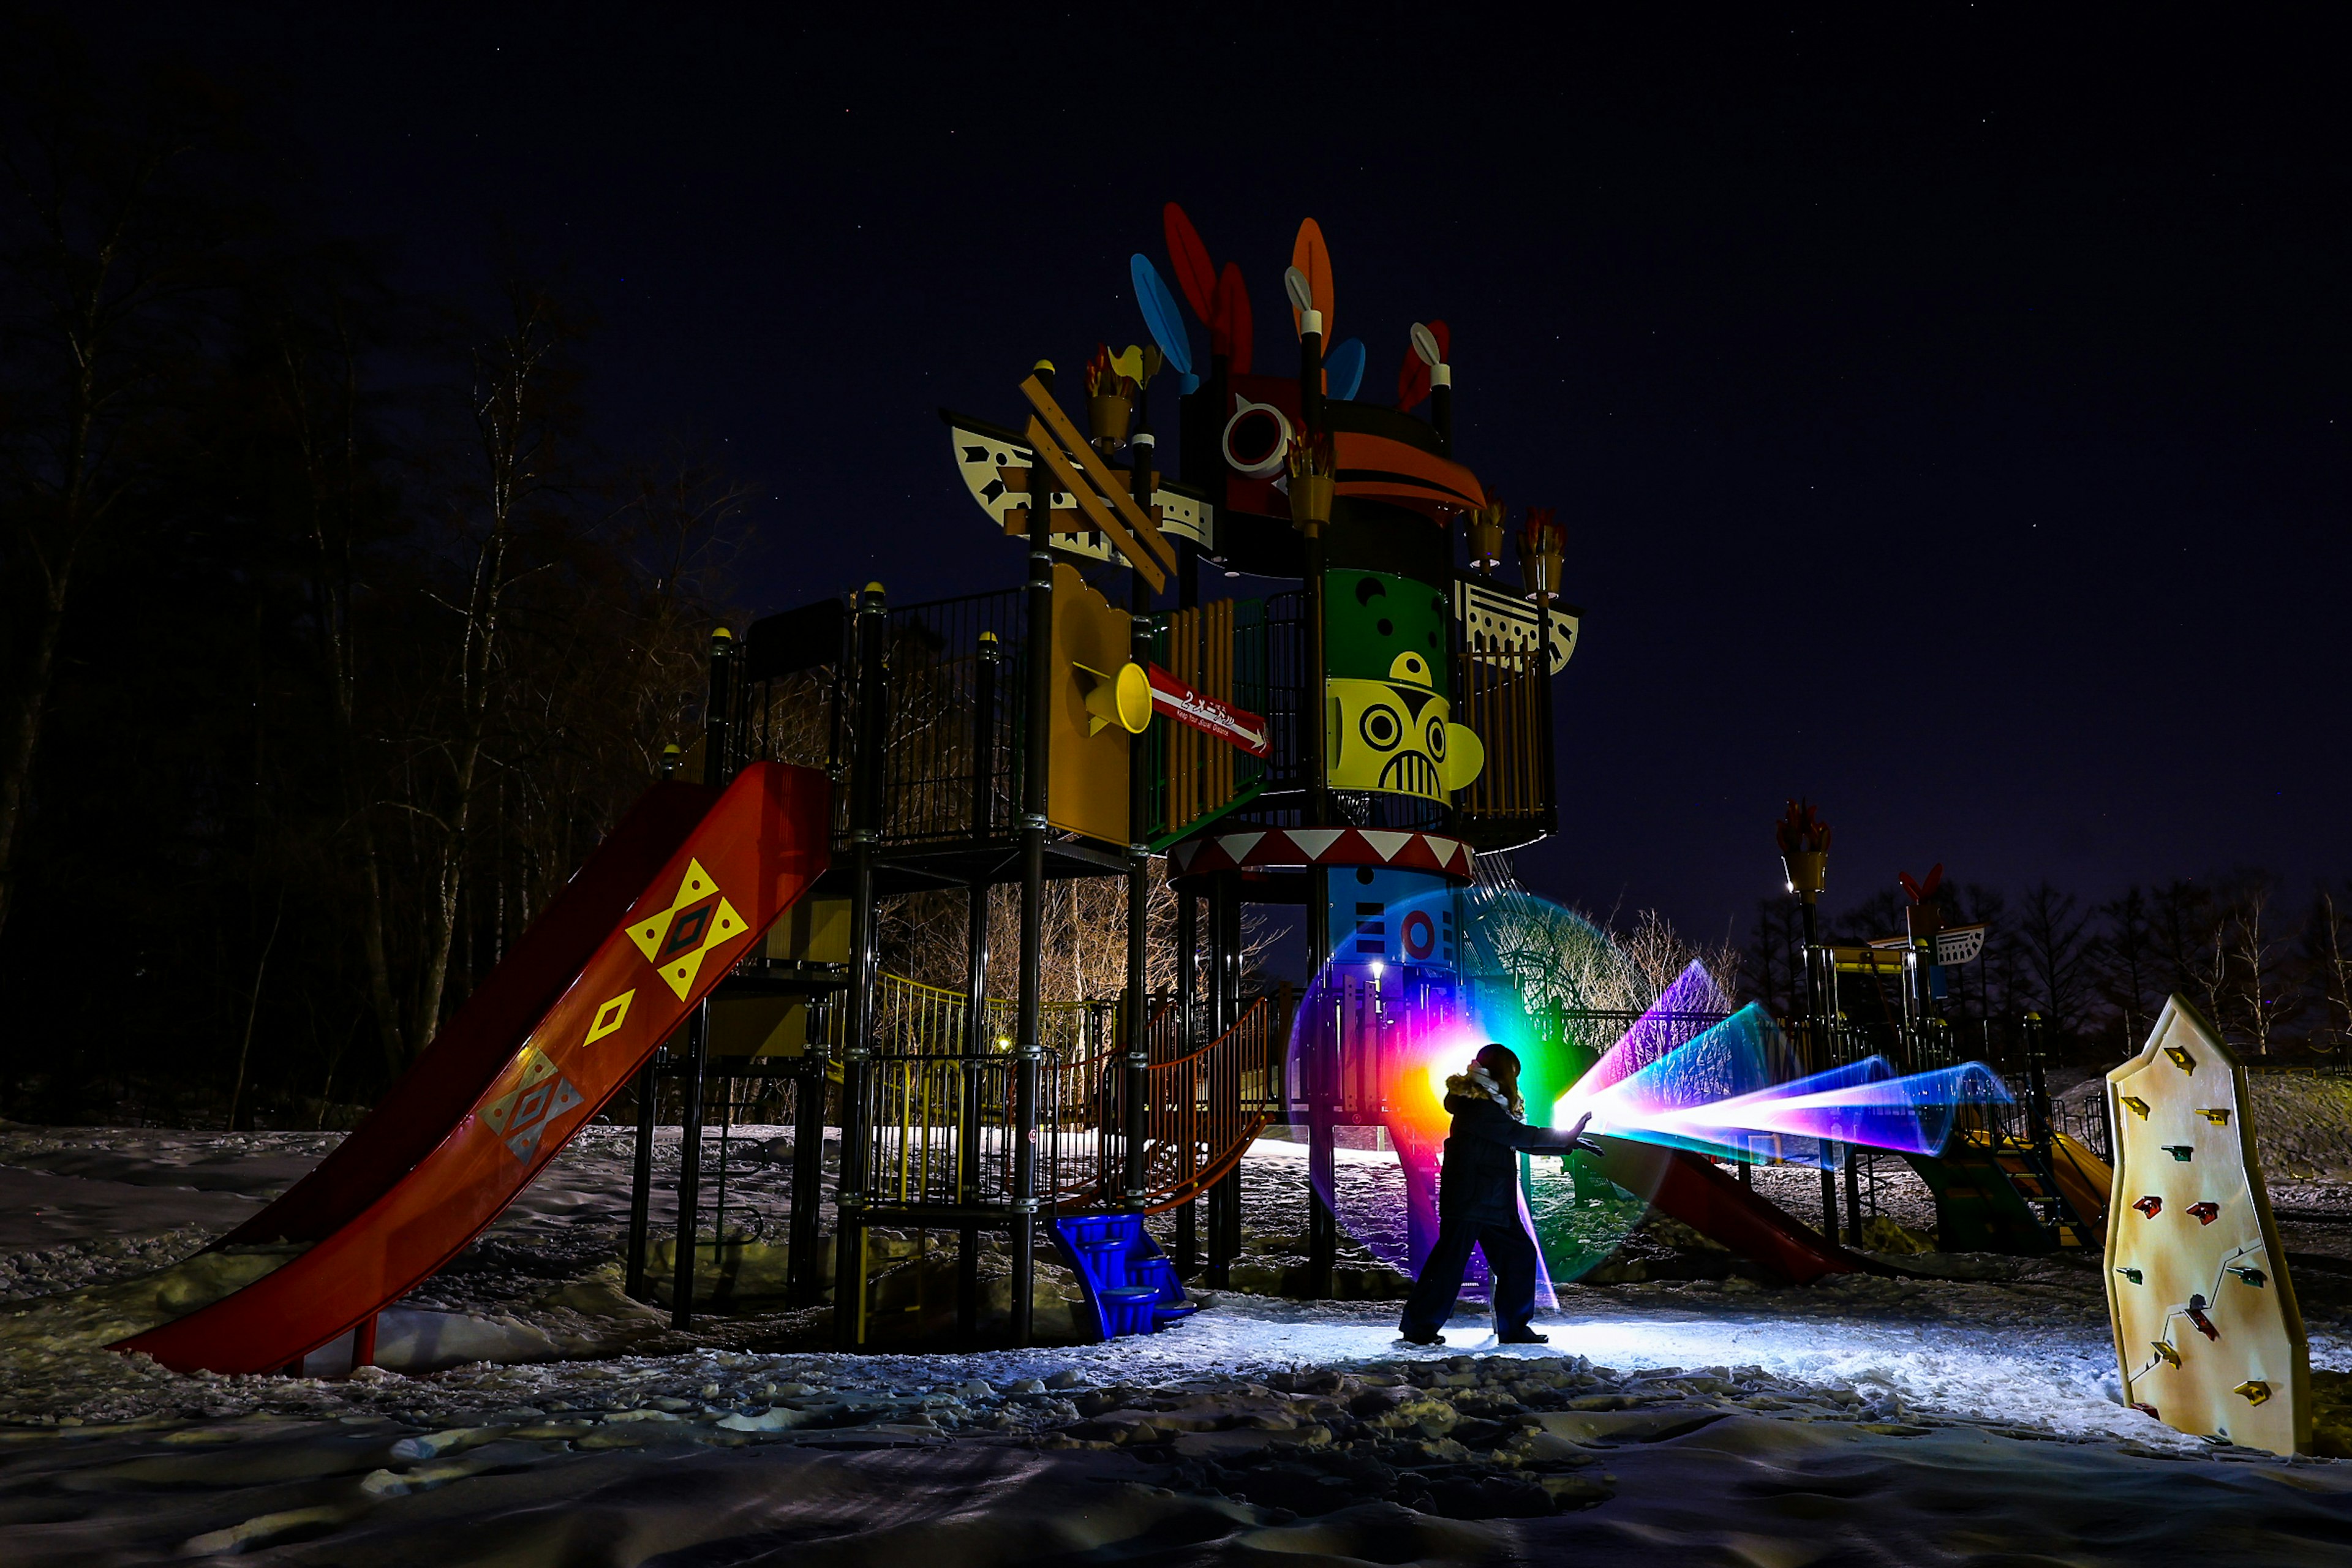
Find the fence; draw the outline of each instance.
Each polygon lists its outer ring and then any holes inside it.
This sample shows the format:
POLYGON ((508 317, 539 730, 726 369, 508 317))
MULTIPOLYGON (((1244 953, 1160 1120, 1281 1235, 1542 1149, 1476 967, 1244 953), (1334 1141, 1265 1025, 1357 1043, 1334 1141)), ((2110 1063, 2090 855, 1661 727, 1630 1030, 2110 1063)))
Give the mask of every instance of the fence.
MULTIPOLYGON (((873 1060, 873 1112, 866 1142, 870 1202, 880 1206, 1007 1205, 1017 1195, 1017 1161, 1020 1151, 1017 1092, 1022 1058, 1001 1055, 884 1053, 873 1060)), ((1062 1120, 1055 1058, 1049 1051, 1036 1070, 1037 1121, 1042 1128, 1058 1128, 1062 1120)), ((1049 1135, 1037 1140, 1033 1190, 1041 1195, 1059 1189, 1059 1137, 1049 1135)))
MULTIPOLYGON (((1270 1119, 1276 1103, 1268 1089, 1278 1080, 1283 1045, 1280 1010, 1269 997, 1255 1000, 1230 1029, 1191 1052, 1169 1056, 1166 1047, 1178 1037, 1172 1008, 1154 1021, 1152 1064, 1147 1071, 1144 1110, 1145 1152, 1143 1180, 1147 1206, 1154 1212, 1190 1201, 1230 1169, 1270 1119)), ((1090 1164, 1073 1167, 1070 1178, 1055 1190, 1065 1207, 1107 1205, 1123 1198, 1127 1179, 1127 1076, 1110 1071, 1097 1079, 1098 1110, 1090 1164)))

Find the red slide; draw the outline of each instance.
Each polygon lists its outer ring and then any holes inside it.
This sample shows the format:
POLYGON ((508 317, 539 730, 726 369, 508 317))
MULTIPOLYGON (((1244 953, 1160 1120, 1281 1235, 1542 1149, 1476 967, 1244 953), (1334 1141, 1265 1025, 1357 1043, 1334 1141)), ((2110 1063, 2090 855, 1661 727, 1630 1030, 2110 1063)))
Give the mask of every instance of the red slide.
POLYGON ((1809 1228, 1695 1152, 1603 1136, 1593 1140, 1606 1150, 1599 1163, 1602 1175, 1624 1189, 1647 1198, 1654 1208, 1793 1283, 1805 1284, 1832 1273, 1886 1271, 1809 1228))
POLYGON ((253 1373, 280 1370, 352 1331, 436 1271, 490 1223, 672 1033, 755 941, 824 870, 828 854, 831 786, 822 772, 763 763, 751 765, 724 790, 668 782, 653 787, 635 805, 372 1114, 310 1174, 215 1246, 216 1250, 292 1243, 305 1249, 236 1292, 112 1347, 149 1354, 173 1370, 253 1373))

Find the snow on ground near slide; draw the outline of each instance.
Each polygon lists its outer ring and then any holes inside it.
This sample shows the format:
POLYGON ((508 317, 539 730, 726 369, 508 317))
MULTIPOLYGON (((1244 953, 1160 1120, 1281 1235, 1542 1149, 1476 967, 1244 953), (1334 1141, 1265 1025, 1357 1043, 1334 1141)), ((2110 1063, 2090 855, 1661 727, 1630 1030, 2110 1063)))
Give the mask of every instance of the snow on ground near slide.
MULTIPOLYGON (((1841 1277, 1805 1289, 1758 1291, 1739 1281, 1562 1289, 1562 1310, 1544 1318, 1559 1352, 1618 1368, 1755 1366, 1791 1382, 1854 1391, 1874 1403, 2088 1436, 2130 1436, 2154 1446, 2188 1441, 2116 1404, 2113 1352, 2095 1262, 1986 1260, 1991 1278, 1917 1280, 1841 1277)), ((35 1200, 0 1255, 0 1300, 146 1272, 200 1245, 207 1229, 226 1229, 333 1143, 331 1136, 0 1128, 0 1178, 20 1177, 35 1200)), ((1041 1376, 1071 1366, 1099 1378, 1171 1378, 1418 1356, 1393 1344, 1395 1303, 1307 1303, 1223 1293, 1199 1316, 1160 1336, 1102 1346, 951 1357, 774 1356, 772 1365, 814 1381, 1041 1376)), ((485 1239, 509 1256, 546 1254, 549 1267, 516 1277, 478 1272, 464 1310, 517 1331, 541 1320, 530 1295, 608 1257, 626 1201, 626 1138, 603 1128, 575 1142, 485 1239)), ((18 1385, 16 1419, 33 1414, 22 1398, 38 1385, 55 1411, 103 1406, 108 1419, 186 1403, 197 1391, 168 1374, 127 1375, 115 1357, 98 1357, 72 1368, 54 1361, 18 1385)), ((733 1201, 756 1211, 778 1205, 787 1161, 761 1144, 784 1129, 740 1129, 735 1147, 733 1201)), ((1250 1163, 1244 1192, 1304 1212, 1297 1146, 1265 1140, 1250 1163)), ((2316 1276, 2305 1302, 2315 1366, 2352 1369, 2352 1322, 2323 1299, 2316 1276)), ((614 1360, 505 1369, 554 1395, 611 1378, 614 1360)), ((230 1404, 254 1409, 275 1404, 292 1380, 242 1380, 230 1404)), ((1445 1354, 1482 1349, 1485 1325, 1458 1318, 1445 1354)), ((628 1366, 687 1371, 698 1352, 625 1361, 628 1366)), ((1343 1150, 1343 1163, 1372 1168, 1393 1156, 1343 1150)), ((229 1391, 213 1381, 197 1402, 211 1405, 229 1391)), ((435 1281, 419 1293, 455 1292, 456 1282, 435 1281)), ((300 1403, 333 1398, 317 1383, 300 1403)))
POLYGON ((1553 1342, 1549 1347, 1496 1347, 1486 1324, 1456 1316, 1445 1349, 1410 1352, 1394 1344, 1393 1311, 1373 1304, 1304 1303, 1223 1295, 1218 1308, 1150 1342, 1155 1358, 1174 1352, 1205 1371, 1248 1363, 1319 1364, 1454 1354, 1581 1355, 1594 1363, 1621 1370, 1754 1366, 1788 1380, 1894 1401, 1902 1407, 2046 1429, 2069 1436, 2128 1436, 2155 1446, 2189 1440, 2117 1403, 2113 1342, 2101 1329, 1796 1319, 1768 1310, 1705 1314, 1657 1306, 1539 1315, 1538 1325, 1553 1342))

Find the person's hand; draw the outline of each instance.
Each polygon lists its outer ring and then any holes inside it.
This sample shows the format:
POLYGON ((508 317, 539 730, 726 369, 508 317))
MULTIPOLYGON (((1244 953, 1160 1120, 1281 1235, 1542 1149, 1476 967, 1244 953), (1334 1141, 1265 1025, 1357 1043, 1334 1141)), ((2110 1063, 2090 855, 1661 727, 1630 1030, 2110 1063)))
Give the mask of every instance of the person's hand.
POLYGON ((1594 1140, 1582 1136, 1591 1118, 1591 1112, 1587 1110, 1569 1131, 1570 1146, 1562 1151, 1563 1160, 1570 1153, 1580 1152, 1598 1156, 1606 1152, 1594 1140))

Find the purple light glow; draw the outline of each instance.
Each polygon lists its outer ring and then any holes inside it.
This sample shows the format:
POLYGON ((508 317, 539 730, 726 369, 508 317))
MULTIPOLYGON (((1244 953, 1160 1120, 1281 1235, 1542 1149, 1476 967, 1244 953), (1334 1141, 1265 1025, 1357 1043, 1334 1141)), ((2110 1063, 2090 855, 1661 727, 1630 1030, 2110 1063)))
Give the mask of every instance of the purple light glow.
MULTIPOLYGON (((1849 1145, 1862 1145, 1923 1156, 1941 1151, 1959 1106, 2007 1102, 2010 1097, 1998 1078, 1980 1062, 1901 1077, 1880 1057, 1779 1083, 1790 1057, 1787 1043, 1769 1016, 1752 1003, 1730 1018, 1700 1032, 1644 1064, 1594 1089, 1592 1078, 1618 1054, 1617 1047, 1554 1104, 1552 1124, 1564 1125, 1589 1112, 1591 1131, 1738 1160, 1837 1167, 1849 1145)), ((1627 1036, 1629 1041, 1650 1021, 1646 1016, 1627 1036)))

